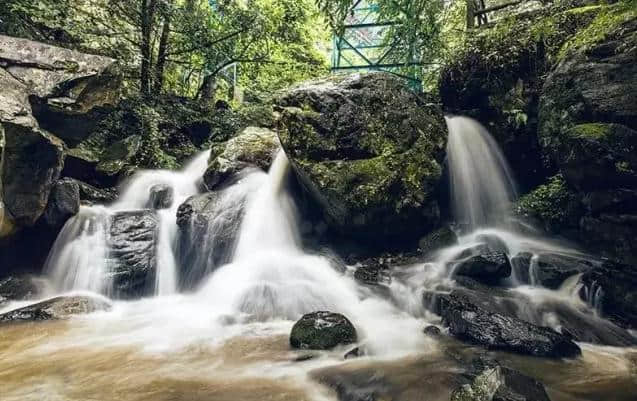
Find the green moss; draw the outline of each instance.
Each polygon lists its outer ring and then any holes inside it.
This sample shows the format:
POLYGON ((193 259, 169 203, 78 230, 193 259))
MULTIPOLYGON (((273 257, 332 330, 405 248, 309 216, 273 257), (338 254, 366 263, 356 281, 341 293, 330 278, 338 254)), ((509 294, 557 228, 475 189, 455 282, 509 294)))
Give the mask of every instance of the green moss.
POLYGON ((520 198, 517 203, 515 209, 516 213, 523 216, 538 218, 545 223, 550 230, 553 231, 560 227, 570 224, 569 218, 576 216, 580 203, 576 194, 569 190, 562 175, 559 174, 548 179, 548 183, 538 186, 536 189, 520 198))
POLYGON ((575 15, 586 12, 595 12, 596 16, 584 29, 580 30, 563 44, 559 52, 558 59, 563 59, 568 55, 575 51, 584 49, 607 38, 612 32, 622 24, 637 17, 637 6, 628 2, 624 1, 611 5, 605 5, 584 7, 567 12, 575 15))
POLYGON ((612 135, 613 129, 613 124, 597 123, 588 123, 586 124, 582 124, 575 126, 569 130, 568 129, 567 135, 573 137, 581 137, 585 138, 590 139, 600 140, 608 138, 612 135))

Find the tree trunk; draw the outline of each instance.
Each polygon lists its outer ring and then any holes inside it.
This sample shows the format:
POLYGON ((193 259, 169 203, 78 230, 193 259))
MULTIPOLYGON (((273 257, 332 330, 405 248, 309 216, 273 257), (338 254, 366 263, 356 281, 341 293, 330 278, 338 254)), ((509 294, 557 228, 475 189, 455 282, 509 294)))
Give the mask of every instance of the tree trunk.
POLYGON ((216 80, 214 74, 211 74, 204 77, 202 85, 200 89, 200 99, 205 102, 211 102, 214 98, 216 87, 216 80))
POLYGON ((142 0, 141 15, 141 54, 142 58, 141 63, 140 80, 141 78, 140 87, 142 95, 146 96, 150 96, 151 74, 151 69, 152 47, 151 43, 152 31, 152 27, 156 5, 156 0, 142 0))
POLYGON ((164 16, 164 20, 161 37, 160 39, 156 66, 155 71, 154 87, 153 90, 154 94, 160 94, 162 90, 164 81, 164 70, 167 56, 168 46, 168 42, 170 31, 170 14, 168 13, 164 16))

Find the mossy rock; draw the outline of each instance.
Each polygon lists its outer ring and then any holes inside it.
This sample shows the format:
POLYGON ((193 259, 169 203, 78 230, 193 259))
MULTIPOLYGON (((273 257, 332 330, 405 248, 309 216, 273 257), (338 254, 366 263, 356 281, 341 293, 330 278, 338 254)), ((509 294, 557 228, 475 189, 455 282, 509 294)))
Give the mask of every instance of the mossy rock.
POLYGON ((266 172, 272 163, 276 153, 280 148, 279 140, 275 132, 266 128, 252 127, 248 127, 236 136, 225 142, 220 144, 216 144, 212 146, 209 165, 204 175, 204 181, 208 189, 212 190, 224 184, 242 170, 249 167, 258 168, 266 172))
POLYGON ((304 84, 285 93, 277 101, 281 111, 279 135, 283 147, 303 186, 320 207, 329 226, 341 234, 369 237, 384 237, 419 234, 437 226, 439 222, 439 207, 435 193, 442 174, 441 163, 444 155, 447 133, 442 113, 438 108, 427 105, 407 87, 403 81, 389 74, 373 73, 364 75, 339 76, 304 84))
POLYGON ((344 316, 340 314, 324 311, 319 311, 304 315, 293 327, 290 336, 290 344, 293 348, 302 349, 307 349, 328 350, 340 345, 345 345, 353 343, 357 341, 357 334, 355 329, 351 322, 344 316))

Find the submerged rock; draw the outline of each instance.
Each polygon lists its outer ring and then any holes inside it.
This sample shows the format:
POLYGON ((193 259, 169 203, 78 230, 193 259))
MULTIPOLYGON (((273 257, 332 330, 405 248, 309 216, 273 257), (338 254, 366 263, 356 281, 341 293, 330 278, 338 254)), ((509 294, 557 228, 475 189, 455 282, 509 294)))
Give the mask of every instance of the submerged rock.
POLYGON ((115 295, 126 298, 140 297, 151 294, 154 288, 157 264, 157 256, 159 241, 159 221, 156 213, 150 210, 116 212, 111 219, 109 242, 113 264, 110 274, 115 295))
POLYGON ((272 163, 278 149, 280 149, 280 144, 276 133, 266 128, 251 127, 247 127, 236 136, 224 143, 213 146, 208 167, 204 175, 204 181, 208 189, 211 190, 221 186, 245 168, 252 167, 267 171, 272 163))
POLYGON ((637 329, 637 268, 632 265, 626 265, 610 261, 605 261, 601 265, 594 268, 581 276, 581 282, 584 286, 580 291, 580 296, 601 312, 606 317, 621 327, 632 329, 637 329))
POLYGON ((556 358, 569 357, 575 357, 581 354, 580 348, 568 337, 546 327, 537 326, 514 317, 491 312, 469 301, 457 293, 453 292, 449 295, 439 295, 438 305, 439 311, 445 325, 449 327, 449 332, 458 339, 494 350, 499 350, 535 356, 556 358))
POLYGON ((73 179, 62 179, 57 182, 53 188, 49 197, 48 204, 44 214, 44 218, 47 224, 53 227, 60 227, 71 217, 75 215, 79 212, 80 202, 80 187, 73 179))
POLYGON ((331 349, 339 345, 345 345, 353 343, 357 341, 357 335, 356 330, 350 321, 344 316, 340 314, 324 311, 319 311, 304 315, 293 327, 290 336, 290 344, 293 348, 326 350, 331 349))
POLYGON ((517 371, 500 365, 497 361, 490 360, 483 358, 478 358, 472 362, 471 368, 468 371, 467 375, 470 379, 470 383, 464 385, 454 390, 451 396, 451 401, 551 401, 544 387, 540 382, 517 371))
POLYGON ((442 111, 427 105, 406 86, 403 81, 389 74, 374 73, 333 77, 304 84, 287 92, 277 100, 281 113, 279 136, 283 147, 301 183, 310 196, 319 206, 329 226, 339 233, 378 241, 384 238, 406 235, 421 235, 439 224, 439 207, 435 193, 442 174, 441 164, 447 135, 442 111))
POLYGON ((173 203, 174 199, 174 189, 168 185, 158 184, 150 188, 150 194, 148 203, 148 207, 152 209, 167 209, 171 207, 173 203))
POLYGON ((7 312, 0 315, 0 322, 36 321, 65 319, 74 315, 91 313, 99 311, 105 311, 111 308, 111 304, 102 299, 88 296, 60 296, 31 305, 7 312))

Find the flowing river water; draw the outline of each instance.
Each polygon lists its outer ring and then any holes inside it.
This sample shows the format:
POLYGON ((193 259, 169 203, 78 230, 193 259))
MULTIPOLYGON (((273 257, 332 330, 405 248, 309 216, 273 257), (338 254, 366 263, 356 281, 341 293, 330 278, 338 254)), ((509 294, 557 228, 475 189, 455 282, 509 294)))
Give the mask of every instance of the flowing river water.
MULTIPOLYGON (((67 223, 51 251, 46 268, 49 295, 87 292, 113 298, 109 274, 108 216, 118 211, 147 208, 150 189, 160 183, 174 189, 174 206, 158 212, 160 232, 155 296, 131 301, 112 299, 113 309, 66 320, 5 325, 0 330, 0 400, 115 400, 138 401, 190 400, 336 400, 337 394, 329 385, 344 383, 360 388, 378 388, 376 399, 448 401, 471 355, 479 349, 446 337, 428 337, 421 332, 426 325, 440 325, 440 318, 423 308, 423 292, 454 289, 453 260, 464 250, 488 237, 500 239, 511 258, 524 251, 536 255, 545 252, 586 257, 582 252, 564 244, 513 229, 506 209, 516 196, 514 182, 505 161, 486 130, 470 119, 456 117, 448 119, 450 135, 448 148, 454 215, 465 227, 458 244, 427 256, 417 264, 395 267, 392 281, 383 292, 358 284, 353 278, 353 266, 343 267, 331 257, 302 248, 295 202, 287 188, 289 163, 281 151, 268 173, 250 170, 219 196, 217 210, 190 266, 182 266, 177 249, 176 207, 199 191, 198 181, 207 167, 208 152, 200 154, 182 172, 144 171, 133 176, 114 205, 85 207, 67 223), (312 354, 290 349, 288 337, 293 324, 302 314, 318 310, 328 310, 345 314, 357 328, 363 357, 345 360, 343 356, 352 346, 312 354), (220 240, 223 229, 236 219, 237 239, 230 256, 217 267, 210 252, 220 240)), ((497 358, 544 383, 553 401, 634 401, 637 387, 637 349, 581 344, 582 356, 572 360, 550 360, 495 352, 497 358)), ((555 316, 562 309, 576 314, 594 330, 609 324, 577 296, 577 276, 566 281, 556 290, 540 287, 531 272, 519 271, 515 269, 505 290, 520 295, 529 321, 558 329, 555 316)), ((17 302, 2 307, 0 313, 26 304, 17 302)))

